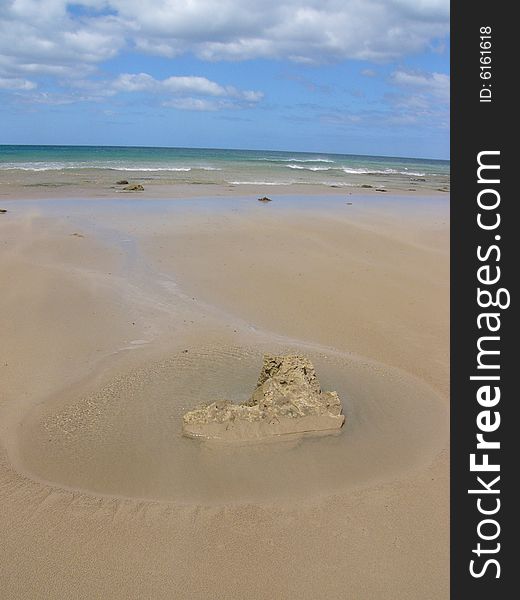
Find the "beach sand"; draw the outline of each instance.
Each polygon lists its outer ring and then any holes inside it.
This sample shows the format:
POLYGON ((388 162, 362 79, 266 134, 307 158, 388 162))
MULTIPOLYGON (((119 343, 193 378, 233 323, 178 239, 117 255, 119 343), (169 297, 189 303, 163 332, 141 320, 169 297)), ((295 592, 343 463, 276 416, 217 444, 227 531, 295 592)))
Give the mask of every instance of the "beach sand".
POLYGON ((439 600, 449 598, 448 398, 449 338, 449 206, 446 194, 428 197, 363 194, 272 195, 272 203, 258 203, 255 196, 233 196, 223 193, 169 201, 142 195, 86 200, 2 200, 0 220, 0 340, 0 539, 0 598, 156 599, 258 599, 439 600), (198 403, 218 399, 245 400, 254 386, 265 352, 299 352, 312 359, 324 389, 338 390, 348 420, 339 434, 232 446, 181 437, 181 415, 198 403))
POLYGON ((141 176, 127 177, 129 184, 141 184, 145 189, 141 192, 125 190, 126 185, 116 185, 113 173, 100 175, 96 173, 91 180, 78 180, 73 178, 63 181, 57 180, 56 174, 52 172, 48 174, 34 173, 24 173, 20 180, 8 181, 0 172, 0 203, 4 199, 66 199, 111 199, 115 198, 180 199, 199 197, 204 198, 250 197, 255 198, 281 196, 306 196, 327 195, 344 197, 350 195, 385 195, 414 196, 421 195, 449 197, 449 188, 444 184, 438 184, 443 187, 422 189, 415 183, 407 183, 411 187, 392 188, 388 183, 380 185, 376 182, 349 186, 343 186, 316 184, 283 184, 271 183, 267 185, 253 184, 177 183, 171 183, 146 179, 141 176))

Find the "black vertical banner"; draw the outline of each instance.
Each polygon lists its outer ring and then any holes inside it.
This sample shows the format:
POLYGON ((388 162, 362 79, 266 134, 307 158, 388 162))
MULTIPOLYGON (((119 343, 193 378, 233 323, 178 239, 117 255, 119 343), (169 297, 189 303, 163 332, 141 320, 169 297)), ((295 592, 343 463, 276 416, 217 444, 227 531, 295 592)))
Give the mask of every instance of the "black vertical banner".
POLYGON ((520 237, 514 209, 520 205, 520 193, 512 191, 512 182, 520 176, 520 152, 513 147, 513 130, 518 131, 518 119, 512 111, 516 70, 514 66, 518 53, 516 43, 520 35, 512 16, 512 3, 475 0, 471 2, 452 2, 451 38, 452 42, 451 137, 452 192, 451 247, 452 264, 451 279, 451 431, 452 453, 451 482, 451 597, 455 600, 498 600, 517 596, 515 581, 519 575, 514 563, 516 548, 513 531, 517 501, 513 489, 519 469, 514 466, 520 435, 513 441, 518 394, 512 385, 515 372, 520 373, 515 338, 518 333, 516 315, 517 293, 512 289, 520 272, 517 259, 520 255, 516 242, 520 237))

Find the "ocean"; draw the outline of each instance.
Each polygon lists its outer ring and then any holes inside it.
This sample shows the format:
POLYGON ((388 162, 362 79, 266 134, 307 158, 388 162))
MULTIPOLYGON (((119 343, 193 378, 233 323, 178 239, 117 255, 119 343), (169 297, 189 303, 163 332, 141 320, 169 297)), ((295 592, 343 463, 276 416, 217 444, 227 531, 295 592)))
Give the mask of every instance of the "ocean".
POLYGON ((263 186, 301 184, 340 187, 378 187, 398 190, 417 189, 431 189, 449 191, 450 161, 443 160, 300 152, 148 147, 64 146, 34 146, 0 145, 0 183, 24 184, 28 180, 34 186, 38 180, 58 183, 79 183, 94 179, 109 180, 121 178, 171 184, 180 183, 184 184, 259 185, 263 186))

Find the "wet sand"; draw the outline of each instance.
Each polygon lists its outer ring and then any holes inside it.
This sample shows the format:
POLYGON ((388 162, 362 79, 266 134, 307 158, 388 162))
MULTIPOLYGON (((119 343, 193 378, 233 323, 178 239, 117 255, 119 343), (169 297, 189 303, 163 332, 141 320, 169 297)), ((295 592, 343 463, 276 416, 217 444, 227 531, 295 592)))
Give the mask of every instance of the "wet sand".
POLYGON ((0 598, 255 598, 442 599, 448 597, 448 205, 446 197, 396 197, 386 194, 384 199, 374 196, 279 196, 266 206, 244 197, 161 201, 130 199, 79 201, 7 201, 0 222, 1 339, 0 360, 3 381, 0 402, 0 566, 0 598), (339 390, 348 421, 339 435, 236 446, 210 444, 181 437, 181 414, 199 401, 212 401, 215 395, 243 401, 253 387, 264 351, 299 351, 312 358, 324 388, 339 390))
POLYGON ((102 198, 107 199, 119 198, 130 199, 181 199, 198 197, 207 198, 247 197, 254 199, 266 196, 321 196, 374 195, 381 196, 396 194, 403 196, 416 195, 440 196, 445 198, 449 197, 449 185, 440 182, 436 188, 430 184, 424 189, 423 184, 411 182, 404 187, 394 187, 392 182, 386 182, 380 186, 377 182, 345 185, 305 184, 301 183, 283 184, 271 183, 267 185, 256 184, 166 182, 140 176, 127 177, 123 171, 119 174, 130 184, 142 184, 145 190, 141 192, 124 190, 125 185, 116 185, 117 175, 93 173, 89 179, 68 175, 58 178, 55 172, 43 173, 32 173, 24 172, 15 179, 6 179, 0 171, 0 203, 3 198, 20 200, 29 199, 60 199, 67 200, 71 198, 94 199, 102 198))

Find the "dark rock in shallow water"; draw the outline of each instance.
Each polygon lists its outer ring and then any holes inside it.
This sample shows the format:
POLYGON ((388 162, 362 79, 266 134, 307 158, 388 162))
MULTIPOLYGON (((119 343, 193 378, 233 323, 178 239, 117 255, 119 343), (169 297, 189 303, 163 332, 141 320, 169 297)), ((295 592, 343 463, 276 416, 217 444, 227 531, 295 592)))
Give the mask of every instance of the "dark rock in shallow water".
POLYGON ((389 191, 383 188, 376 188, 376 191, 381 192, 386 192, 389 191))
POLYGON ((363 184, 362 183, 361 188, 373 188, 373 186, 368 184, 363 184))
POLYGON ((115 183, 118 185, 127 185, 129 182, 126 180, 120 180, 115 183))
POLYGON ((0 213, 2 213, 2 214, 7 212, 7 209, 0 209, 0 213))
POLYGON ((273 201, 269 198, 264 196, 265 197, 259 198, 258 199, 259 202, 264 202, 264 203, 273 201))

